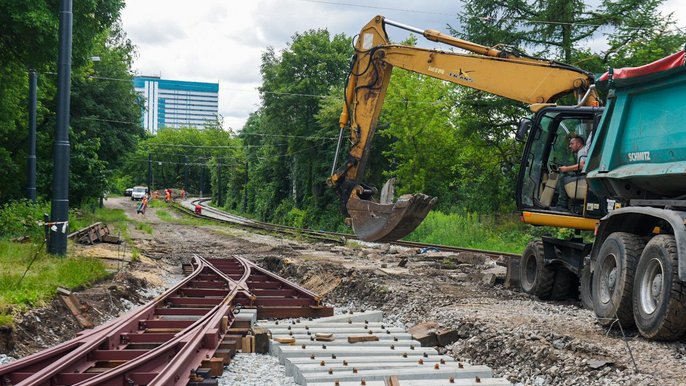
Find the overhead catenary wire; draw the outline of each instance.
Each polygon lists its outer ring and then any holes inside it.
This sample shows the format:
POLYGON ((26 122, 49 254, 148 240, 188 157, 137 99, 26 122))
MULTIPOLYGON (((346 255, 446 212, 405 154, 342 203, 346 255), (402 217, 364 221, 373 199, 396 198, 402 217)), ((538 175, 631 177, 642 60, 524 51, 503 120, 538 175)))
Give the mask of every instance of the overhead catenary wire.
MULTIPOLYGON (((441 16, 455 16, 458 12, 452 13, 440 12, 427 10, 386 7, 363 4, 348 3, 326 0, 294 0, 297 1, 330 5, 350 7, 373 9, 396 11, 417 14, 425 14, 441 16)), ((515 18, 514 21, 525 23, 534 24, 562 25, 575 26, 600 27, 613 27, 609 24, 596 24, 580 22, 567 22, 555 21, 537 20, 521 18, 515 18)), ((674 28, 681 33, 685 28, 674 25, 674 28)), ((643 30, 648 27, 633 27, 634 30, 643 30)), ((484 17, 479 18, 486 21, 492 21, 492 18, 484 17)))

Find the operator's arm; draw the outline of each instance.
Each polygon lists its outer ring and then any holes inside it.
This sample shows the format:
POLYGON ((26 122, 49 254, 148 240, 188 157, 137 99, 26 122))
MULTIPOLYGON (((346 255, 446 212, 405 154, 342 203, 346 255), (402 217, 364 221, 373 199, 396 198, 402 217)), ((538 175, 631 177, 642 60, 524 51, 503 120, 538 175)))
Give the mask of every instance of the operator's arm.
POLYGON ((582 170, 585 164, 585 159, 580 159, 579 163, 571 165, 565 166, 560 166, 559 170, 564 173, 572 172, 582 170))

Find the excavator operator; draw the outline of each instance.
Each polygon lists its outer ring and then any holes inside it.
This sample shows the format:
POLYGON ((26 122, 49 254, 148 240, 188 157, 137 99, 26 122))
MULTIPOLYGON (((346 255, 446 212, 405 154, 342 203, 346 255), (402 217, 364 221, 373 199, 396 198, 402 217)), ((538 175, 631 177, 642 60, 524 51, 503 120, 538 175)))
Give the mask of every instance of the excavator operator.
POLYGON ((569 211, 569 197, 564 186, 570 183, 577 184, 579 180, 584 180, 585 176, 577 174, 583 169, 587 155, 588 149, 585 145, 585 141, 583 137, 574 134, 569 141, 569 149, 575 156, 577 162, 571 165, 561 166, 559 168, 559 172, 568 174, 559 180, 557 188, 558 196, 557 206, 550 209, 560 211, 569 211))

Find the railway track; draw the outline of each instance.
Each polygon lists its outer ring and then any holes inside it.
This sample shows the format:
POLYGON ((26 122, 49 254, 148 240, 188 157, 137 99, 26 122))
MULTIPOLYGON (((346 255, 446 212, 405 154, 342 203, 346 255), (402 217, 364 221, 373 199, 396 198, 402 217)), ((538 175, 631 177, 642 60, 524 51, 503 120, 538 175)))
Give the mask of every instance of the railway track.
POLYGON ((0 367, 0 386, 43 385, 217 385, 216 379, 241 345, 243 337, 248 333, 250 322, 238 320, 236 316, 241 310, 254 309, 258 318, 311 317, 331 316, 334 308, 322 305, 317 295, 251 263, 237 256, 227 259, 206 259, 197 255, 183 269, 189 275, 176 286, 168 290, 146 305, 96 328, 82 332, 78 337, 51 348, 0 367))
MULTIPOLYGON (((344 243, 346 239, 355 239, 355 235, 347 233, 319 231, 274 224, 249 219, 225 212, 209 206, 210 199, 206 198, 185 201, 189 204, 182 204, 181 206, 185 211, 197 216, 202 217, 209 218, 250 228, 290 235, 304 237, 321 241, 344 243), (194 208, 197 204, 202 207, 201 213, 196 213, 194 208)), ((399 240, 389 244, 406 247, 429 250, 433 248, 442 251, 460 253, 465 252, 483 254, 495 259, 519 259, 520 255, 511 253, 483 250, 409 241, 399 240)))

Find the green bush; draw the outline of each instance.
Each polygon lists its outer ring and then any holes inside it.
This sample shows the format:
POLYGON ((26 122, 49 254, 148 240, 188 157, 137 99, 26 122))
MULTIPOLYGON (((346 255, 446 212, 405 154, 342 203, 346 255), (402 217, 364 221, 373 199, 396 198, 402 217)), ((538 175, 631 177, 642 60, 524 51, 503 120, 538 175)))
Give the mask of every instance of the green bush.
POLYGON ((305 227, 305 220, 307 216, 307 212, 308 211, 296 208, 292 208, 287 214, 285 220, 285 224, 291 226, 299 228, 305 227))
POLYGON ((40 240, 44 238, 45 230, 43 223, 44 213, 50 214, 50 204, 46 202, 37 202, 35 204, 28 200, 21 200, 7 203, 0 208, 0 238, 4 239, 24 236, 28 236, 34 240, 40 240))

